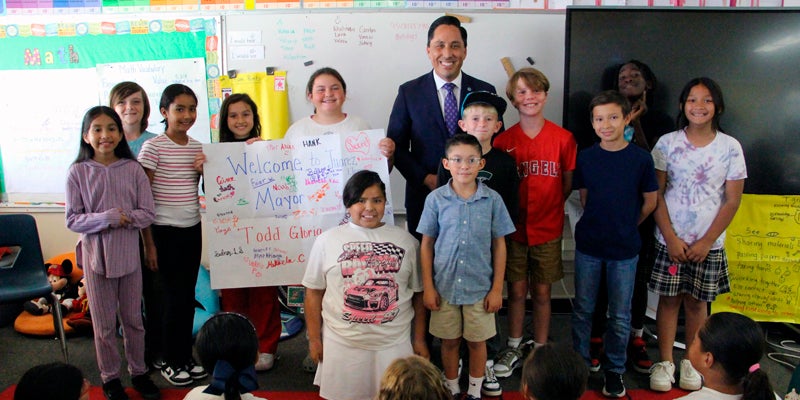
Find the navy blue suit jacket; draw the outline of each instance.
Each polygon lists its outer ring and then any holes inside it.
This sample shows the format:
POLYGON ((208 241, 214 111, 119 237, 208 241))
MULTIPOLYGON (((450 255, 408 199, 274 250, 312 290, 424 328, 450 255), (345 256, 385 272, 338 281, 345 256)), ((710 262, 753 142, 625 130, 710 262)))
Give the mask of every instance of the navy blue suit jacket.
MULTIPOLYGON (((430 192, 423 182, 427 174, 436 175, 444 153, 444 146, 449 136, 446 127, 432 71, 424 75, 401 85, 391 113, 387 130, 387 136, 395 141, 396 145, 394 164, 406 180, 405 203, 409 231, 417 236, 416 229, 426 197, 430 192)), ((472 77, 462 72, 459 105, 468 93, 474 91, 489 91, 496 94, 495 86, 472 77)))

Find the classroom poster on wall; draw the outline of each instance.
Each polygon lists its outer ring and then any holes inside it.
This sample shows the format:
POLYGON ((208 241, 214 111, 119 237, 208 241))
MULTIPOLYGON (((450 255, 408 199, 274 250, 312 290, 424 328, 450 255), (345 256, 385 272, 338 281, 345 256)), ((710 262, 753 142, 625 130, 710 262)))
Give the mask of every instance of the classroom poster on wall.
MULTIPOLYGON (((148 92, 156 103, 164 86, 175 81, 199 79, 204 84, 206 76, 207 38, 217 34, 214 19, 164 19, 106 22, 0 25, 0 75, 6 95, 0 98, 0 148, 5 189, 10 203, 47 202, 62 202, 67 169, 76 156, 81 135, 80 128, 84 112, 92 106, 108 103, 107 91, 101 89, 110 79, 143 80, 161 87, 148 92), (127 72, 113 76, 104 69, 111 64, 127 72), (171 67, 160 70, 154 66, 169 60, 171 67), (142 63, 151 63, 149 67, 141 67, 142 63)), ((208 118, 201 115, 195 127, 205 131, 208 142, 208 118)), ((207 90, 203 84, 197 86, 198 97, 207 98, 207 90)), ((163 131, 163 125, 150 123, 154 132, 163 131)), ((207 111, 207 100, 198 105, 207 111)), ((151 114, 158 118, 157 106, 151 114)))
POLYGON ((347 221, 348 215, 342 201, 342 193, 345 183, 354 172, 365 169, 377 172, 386 184, 388 202, 383 222, 394 224, 387 162, 378 149, 378 143, 386 135, 382 129, 348 133, 256 142, 249 145, 242 143, 222 143, 206 144, 202 147, 207 160, 204 166, 206 201, 206 223, 204 227, 208 243, 212 289, 224 288, 300 284, 308 255, 316 237, 324 231, 347 221))
POLYGON ((731 284, 731 292, 718 297, 712 305, 712 312, 732 311, 744 314, 758 321, 766 321, 800 323, 800 196, 756 195, 744 194, 739 210, 728 228, 725 246, 728 259, 731 284))

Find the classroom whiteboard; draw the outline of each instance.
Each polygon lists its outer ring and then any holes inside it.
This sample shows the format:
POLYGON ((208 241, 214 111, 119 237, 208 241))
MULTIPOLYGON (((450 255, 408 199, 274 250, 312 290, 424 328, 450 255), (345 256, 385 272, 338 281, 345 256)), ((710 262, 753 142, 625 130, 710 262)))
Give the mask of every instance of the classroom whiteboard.
MULTIPOLYGON (((376 12, 315 12, 227 15, 222 18, 224 71, 259 72, 271 67, 286 71, 291 122, 313 113, 313 106, 306 100, 305 87, 309 76, 320 67, 333 67, 341 73, 347 83, 347 100, 344 111, 363 117, 375 128, 386 128, 399 85, 430 71, 432 67, 426 54, 427 32, 430 23, 443 14, 439 12, 388 11, 376 12)), ((464 72, 493 84, 504 98, 507 75, 500 60, 507 56, 515 68, 529 66, 528 57, 535 61, 534 65, 548 76, 551 86, 545 114, 546 118, 560 124, 563 106, 565 15, 561 12, 510 11, 464 12, 472 21, 463 25, 468 32, 467 55, 463 68, 464 72)), ((397 211, 404 211, 404 180, 397 170, 390 175, 394 202, 397 211)), ((507 127, 518 121, 517 111, 510 106, 504 117, 507 127)))
POLYGON ((67 169, 78 153, 83 115, 89 107, 107 103, 109 89, 120 80, 137 81, 149 94, 151 104, 150 131, 157 133, 163 132, 158 104, 162 90, 170 83, 179 82, 190 86, 198 97, 198 119, 189 134, 204 142, 210 141, 208 88, 206 82, 206 56, 217 51, 207 49, 208 38, 216 38, 216 20, 200 18, 188 19, 128 20, 103 16, 61 16, 63 21, 54 18, 32 23, 20 18, 8 34, 0 37, 0 78, 3 82, 4 96, 0 97, 0 172, 9 204, 53 203, 63 204, 67 169), (42 28, 47 34, 34 36, 26 31, 42 28))

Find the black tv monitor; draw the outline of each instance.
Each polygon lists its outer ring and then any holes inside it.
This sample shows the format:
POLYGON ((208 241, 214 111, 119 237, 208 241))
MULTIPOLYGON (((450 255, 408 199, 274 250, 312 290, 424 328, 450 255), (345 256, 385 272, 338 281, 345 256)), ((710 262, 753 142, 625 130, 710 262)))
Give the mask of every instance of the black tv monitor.
POLYGON ((740 141, 744 149, 748 172, 744 192, 758 194, 800 194, 800 10, 767 9, 597 8, 568 7, 566 17, 566 49, 564 111, 563 122, 566 128, 573 132, 582 148, 595 140, 589 120, 588 103, 597 92, 613 88, 618 66, 633 58, 649 65, 659 82, 653 94, 653 110, 664 112, 674 121, 678 112, 678 97, 684 85, 694 77, 706 76, 715 80, 722 89, 726 106, 720 122, 723 130, 740 141))

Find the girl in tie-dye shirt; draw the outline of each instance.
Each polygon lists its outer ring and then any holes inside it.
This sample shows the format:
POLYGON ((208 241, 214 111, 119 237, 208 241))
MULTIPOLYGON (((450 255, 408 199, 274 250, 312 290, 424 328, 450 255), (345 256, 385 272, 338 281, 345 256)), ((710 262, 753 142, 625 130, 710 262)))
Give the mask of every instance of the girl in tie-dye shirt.
MULTIPOLYGON (((659 185, 659 197, 655 217, 657 228, 656 261, 648 288, 660 295, 657 317, 658 340, 661 359, 651 370, 650 385, 652 390, 665 391, 671 390, 675 369, 672 354, 680 306, 684 305, 686 320, 686 342, 687 349, 707 316, 707 303, 713 301, 716 296, 730 291, 726 256, 723 246, 726 229, 738 209, 747 173, 742 149, 739 141, 721 131, 719 120, 724 111, 724 103, 720 87, 710 78, 695 78, 685 86, 680 96, 679 130, 661 137, 652 151, 659 185)), ((680 387, 686 390, 699 390, 703 380, 685 358, 680 365, 680 387)))

